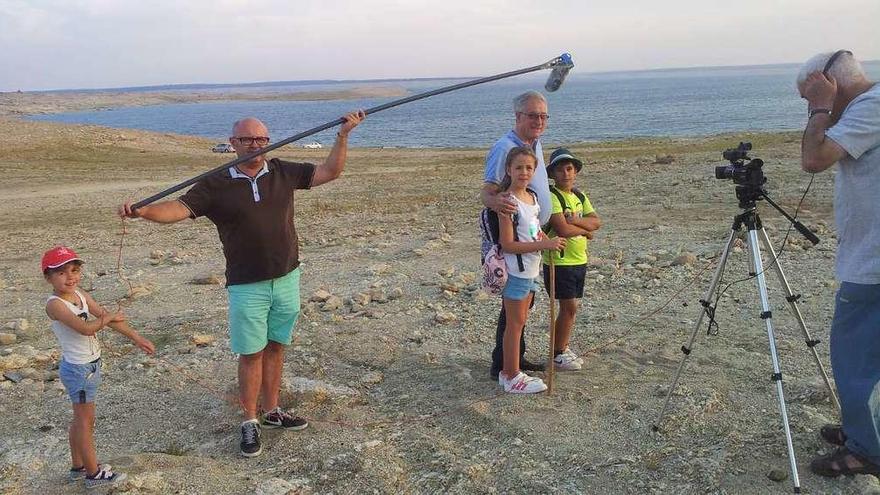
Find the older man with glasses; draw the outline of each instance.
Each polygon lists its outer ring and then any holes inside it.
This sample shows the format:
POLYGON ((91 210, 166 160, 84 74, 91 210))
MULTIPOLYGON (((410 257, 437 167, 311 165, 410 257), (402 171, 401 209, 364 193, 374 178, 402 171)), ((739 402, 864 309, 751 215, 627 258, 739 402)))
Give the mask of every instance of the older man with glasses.
MULTIPOLYGON (((262 453, 261 428, 299 430, 308 427, 307 421, 279 407, 279 395, 285 347, 291 343, 293 330, 300 311, 300 277, 297 236, 294 225, 294 191, 321 185, 340 177, 345 165, 348 134, 366 117, 363 111, 346 114, 330 154, 321 165, 289 162, 258 155, 246 162, 204 178, 178 199, 151 204, 133 211, 129 202, 119 208, 122 217, 141 218, 160 223, 171 223, 204 215, 215 224, 222 244, 226 263, 230 344, 232 351, 240 355, 238 368, 239 396, 245 419, 241 426, 240 454, 248 458, 262 453), (258 420, 258 396, 263 413, 258 420)), ((230 142, 240 157, 257 152, 270 141, 267 126, 255 118, 246 118, 234 123, 230 142)))
MULTIPOLYGON (((516 203, 507 193, 500 191, 500 185, 505 174, 505 162, 508 152, 515 147, 529 147, 534 151, 538 159, 538 165, 529 186, 536 193, 540 209, 539 217, 542 225, 548 222, 551 211, 551 205, 548 176, 546 171, 541 144, 539 139, 545 130, 549 117, 546 98, 538 91, 529 91, 514 98, 513 103, 515 122, 514 128, 494 144, 486 157, 484 182, 481 193, 481 198, 484 205, 499 214, 511 215, 517 211, 516 203)), ((503 367, 503 339, 506 322, 506 314, 502 303, 496 329, 496 345, 492 353, 491 377, 497 381, 499 372, 503 367)), ((526 346, 523 330, 520 345, 520 368, 524 371, 544 371, 544 365, 530 362, 524 358, 526 346)), ((481 260, 484 259, 491 245, 487 239, 483 239, 481 260)))

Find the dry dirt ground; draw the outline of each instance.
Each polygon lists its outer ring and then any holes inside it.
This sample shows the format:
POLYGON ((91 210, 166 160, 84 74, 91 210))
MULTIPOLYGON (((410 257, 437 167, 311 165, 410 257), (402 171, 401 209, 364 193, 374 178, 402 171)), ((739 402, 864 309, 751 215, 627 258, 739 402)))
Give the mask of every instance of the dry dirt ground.
MULTIPOLYGON (((713 335, 702 328, 659 433, 650 431, 698 315, 698 307, 738 209, 731 181, 714 179, 713 167, 722 163, 720 152, 744 139, 754 142, 754 156, 764 158, 769 190, 775 200, 793 212, 810 178, 798 166, 799 135, 792 133, 573 145, 588 163, 579 180, 606 223, 591 245, 588 287, 572 341, 587 363, 583 372, 558 374, 554 395, 508 396, 488 376, 499 301, 478 291, 478 196, 485 150, 352 150, 345 174, 334 183, 296 195, 296 219, 302 243, 304 309, 286 363, 282 399, 312 421, 309 429, 294 433, 266 432, 264 455, 249 460, 238 456, 238 415, 235 399, 236 360, 227 347, 222 255, 214 228, 204 219, 166 226, 133 220, 122 224, 113 211, 126 198, 142 198, 230 159, 207 151, 211 142, 192 137, 0 119, 2 259, 0 263, 0 332, 16 335, 14 343, 0 347, 0 452, 0 492, 12 494, 83 493, 79 485, 67 484, 69 403, 58 382, 56 344, 43 310, 47 288, 37 268, 41 252, 55 244, 72 245, 87 261, 83 286, 106 305, 121 301, 133 325, 157 344, 157 357, 146 357, 110 331, 103 332, 105 378, 98 399, 97 445, 100 459, 128 473, 131 480, 114 493, 791 493, 791 477, 755 280, 734 283, 720 298, 713 335)), ((817 429, 837 415, 773 275, 767 281, 801 483, 805 493, 880 493, 873 476, 826 480, 809 473, 809 459, 830 449, 817 438, 817 429)), ((834 235, 831 213, 833 173, 817 175, 799 215, 823 240, 815 248, 793 232, 781 260, 812 335, 824 341, 816 349, 828 368, 827 333, 832 312, 834 235)), ((547 349, 548 299, 540 293, 527 330, 530 359, 542 360, 547 349)), ((747 277, 747 253, 738 242, 725 271, 723 286, 747 277)), ((788 225, 764 203, 759 208, 777 250, 788 225)), ((319 161, 327 151, 293 149, 279 156, 319 161)))

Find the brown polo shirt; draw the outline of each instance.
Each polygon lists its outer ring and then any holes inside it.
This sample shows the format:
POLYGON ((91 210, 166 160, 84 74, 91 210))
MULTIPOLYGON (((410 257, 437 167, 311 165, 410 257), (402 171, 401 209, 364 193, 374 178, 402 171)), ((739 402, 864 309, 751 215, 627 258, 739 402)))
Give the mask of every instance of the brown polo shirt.
POLYGON ((245 284, 277 278, 286 274, 299 266, 297 236, 294 225, 294 189, 309 189, 315 169, 313 164, 287 162, 274 158, 265 163, 263 170, 253 180, 233 167, 205 178, 200 181, 179 199, 191 212, 193 217, 205 216, 215 224, 222 244, 226 262, 227 285, 245 284))

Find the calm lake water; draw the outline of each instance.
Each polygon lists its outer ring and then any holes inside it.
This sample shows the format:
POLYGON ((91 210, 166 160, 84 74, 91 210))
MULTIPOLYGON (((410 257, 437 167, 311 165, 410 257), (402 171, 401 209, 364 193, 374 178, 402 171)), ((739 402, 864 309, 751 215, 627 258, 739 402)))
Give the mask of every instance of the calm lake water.
MULTIPOLYGON (((640 137, 700 136, 739 131, 770 131, 802 129, 806 119, 806 105, 797 93, 794 85, 798 64, 763 66, 680 69, 589 74, 572 72, 558 92, 547 94, 551 119, 543 139, 545 147, 566 143, 640 137)), ((487 147, 511 127, 513 120, 511 101, 515 95, 530 89, 542 90, 549 71, 542 71, 434 96, 374 114, 351 136, 351 146, 422 147, 487 147)), ((244 116, 255 115, 267 123, 276 141, 336 119, 349 110, 380 105, 396 98, 369 98, 350 100, 310 101, 233 101, 162 105, 32 116, 34 120, 82 123, 202 136, 224 142, 232 122, 244 116)), ((191 86, 182 91, 288 92, 321 90, 380 85, 405 88, 414 94, 462 82, 462 78, 446 80, 405 80, 378 82, 267 83, 263 85, 191 86)), ((331 129, 302 140, 332 143, 335 131, 331 129)), ((864 63, 873 80, 880 80, 880 61, 864 63)))

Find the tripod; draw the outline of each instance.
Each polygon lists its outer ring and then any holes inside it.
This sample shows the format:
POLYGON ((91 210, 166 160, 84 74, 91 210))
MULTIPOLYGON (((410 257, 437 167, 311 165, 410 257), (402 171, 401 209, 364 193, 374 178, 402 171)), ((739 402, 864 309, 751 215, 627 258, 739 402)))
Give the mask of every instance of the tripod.
POLYGON ((703 298, 699 301, 702 306, 699 317, 687 344, 680 349, 684 355, 681 361, 666 396, 664 404, 653 430, 658 431, 680 377, 686 361, 689 356, 697 334, 706 315, 713 320, 715 308, 710 303, 715 292, 738 233, 745 227, 747 231, 747 243, 749 248, 750 270, 749 276, 756 278, 762 309, 760 316, 766 324, 773 370, 771 377, 775 385, 790 464, 794 493, 800 493, 800 485, 782 384, 782 376, 777 355, 776 341, 772 323, 772 315, 768 299, 763 263, 759 242, 771 256, 771 262, 786 296, 787 301, 801 329, 807 346, 830 393, 831 399, 839 412, 841 406, 815 349, 819 341, 811 338, 797 304, 800 295, 793 294, 768 236, 762 225, 755 201, 761 199, 766 199, 768 203, 781 213, 806 237, 815 244, 819 242, 818 238, 804 226, 791 217, 767 196, 766 191, 759 185, 763 183, 763 176, 754 184, 737 186, 736 191, 742 213, 735 216, 729 237, 710 285, 703 298))

